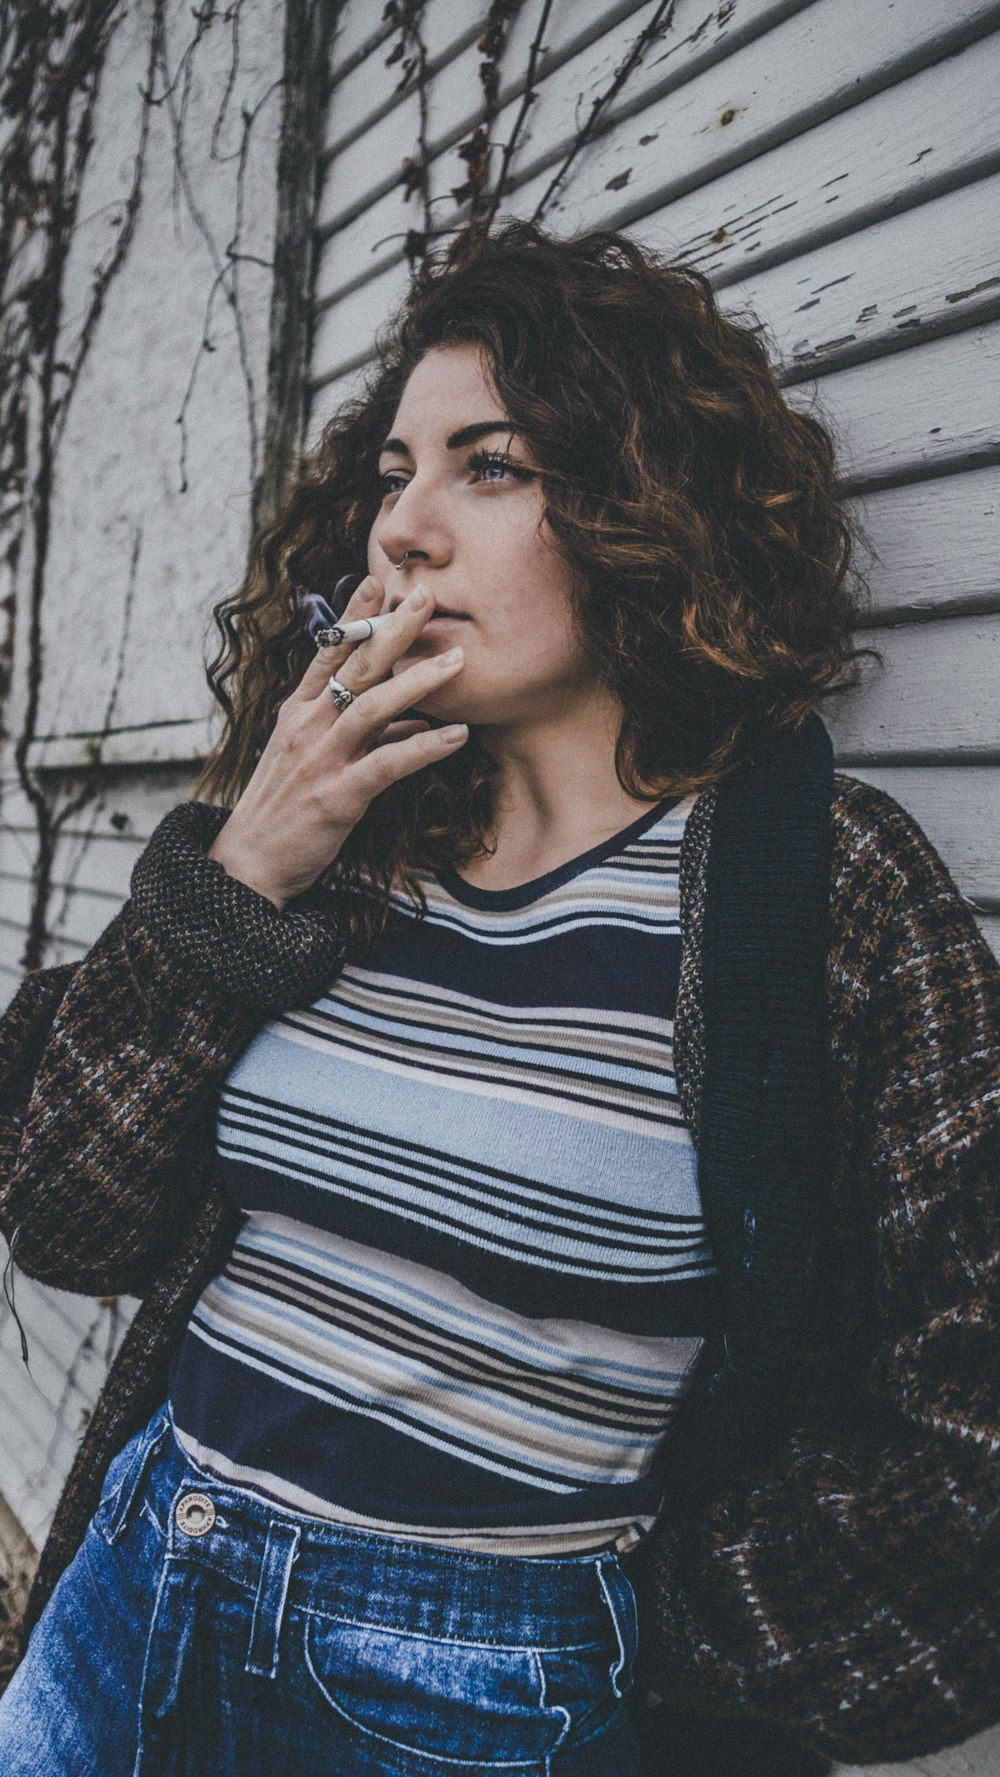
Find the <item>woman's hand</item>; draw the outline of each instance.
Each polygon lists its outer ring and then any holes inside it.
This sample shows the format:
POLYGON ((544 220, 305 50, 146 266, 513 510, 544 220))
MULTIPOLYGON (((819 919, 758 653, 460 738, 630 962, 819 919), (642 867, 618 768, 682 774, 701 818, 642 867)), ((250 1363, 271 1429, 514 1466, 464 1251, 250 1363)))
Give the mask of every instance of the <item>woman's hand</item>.
MULTIPOLYGON (((456 676, 463 664, 461 648, 418 662, 393 679, 391 667, 408 649, 434 611, 434 594, 420 584, 367 641, 320 649, 296 688, 280 707, 271 736, 246 788, 208 853, 230 874, 273 901, 278 908, 309 887, 338 854, 347 837, 375 797, 399 779, 447 755, 468 738, 468 727, 433 729, 422 719, 399 720, 400 712, 417 705, 435 686, 456 676), (355 702, 338 712, 327 684, 332 673, 355 694, 355 702)), ((343 621, 380 613, 385 588, 369 575, 350 598, 343 621)))

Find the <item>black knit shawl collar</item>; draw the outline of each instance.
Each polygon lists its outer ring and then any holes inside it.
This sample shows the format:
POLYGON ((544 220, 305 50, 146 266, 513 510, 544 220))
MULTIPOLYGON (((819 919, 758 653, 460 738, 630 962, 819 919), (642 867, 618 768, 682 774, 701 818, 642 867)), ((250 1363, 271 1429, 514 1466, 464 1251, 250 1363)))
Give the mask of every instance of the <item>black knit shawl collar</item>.
POLYGON ((813 1259, 825 1223, 834 1160, 832 1074, 827 1037, 825 975, 830 935, 832 744, 821 719, 811 715, 797 733, 771 731, 756 743, 751 757, 718 786, 711 821, 701 922, 701 1040, 704 1049, 697 1131, 699 1187, 711 1246, 720 1271, 728 1356, 715 1393, 738 1390, 743 1410, 780 1411, 794 1368, 809 1308, 813 1259))

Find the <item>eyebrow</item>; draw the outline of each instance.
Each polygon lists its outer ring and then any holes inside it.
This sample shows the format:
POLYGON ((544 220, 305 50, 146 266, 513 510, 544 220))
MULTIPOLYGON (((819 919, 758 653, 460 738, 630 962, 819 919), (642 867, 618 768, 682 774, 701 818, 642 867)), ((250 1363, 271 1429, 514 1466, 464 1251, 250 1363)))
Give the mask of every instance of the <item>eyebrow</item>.
MULTIPOLYGON (((490 420, 471 424, 451 434, 446 441, 446 449, 451 450, 461 448, 483 437, 502 432, 506 434, 517 433, 518 429, 509 421, 490 420)), ((388 452, 407 456, 411 455, 409 447, 403 440, 397 437, 390 437, 383 442, 380 448, 381 453, 388 452)))

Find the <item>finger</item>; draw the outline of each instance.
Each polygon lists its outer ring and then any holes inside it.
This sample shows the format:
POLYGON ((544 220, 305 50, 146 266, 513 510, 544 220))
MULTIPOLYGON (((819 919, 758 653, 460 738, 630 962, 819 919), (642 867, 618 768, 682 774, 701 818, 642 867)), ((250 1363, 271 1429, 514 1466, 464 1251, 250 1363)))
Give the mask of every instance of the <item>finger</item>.
MULTIPOLYGON (((323 650, 302 681, 298 700, 326 706, 322 696, 332 671, 356 697, 387 682, 394 662, 407 653, 422 629, 434 613, 436 603, 434 592, 421 582, 407 598, 370 637, 360 643, 343 645, 338 649, 323 650), (348 665, 350 670, 345 675, 342 667, 348 665)), ((380 725, 405 707, 405 701, 381 710, 380 725)), ((342 714, 331 707, 329 713, 338 721, 342 714)))
MULTIPOLYGON (((318 649, 298 685, 292 693, 289 701, 308 701, 318 697, 327 686, 331 674, 338 675, 338 670, 354 651, 358 644, 345 642, 332 647, 318 649)), ((340 615, 343 620, 374 616, 381 613, 384 596, 384 586, 374 576, 368 575, 357 587, 340 615)))
POLYGON ((432 691, 462 671, 464 666, 464 649, 457 647, 447 652, 416 663, 401 674, 385 678, 352 701, 342 712, 336 712, 328 738, 335 751, 348 758, 368 748, 373 738, 393 720, 406 719, 408 710, 419 716, 420 701, 432 691))
POLYGON ((426 719, 412 719, 392 722, 381 734, 376 736, 372 743, 372 747, 378 747, 388 742, 401 740, 415 734, 427 731, 431 725, 426 719))
POLYGON ((416 585, 406 599, 392 611, 388 621, 379 626, 372 635, 357 644, 350 662, 349 687, 356 695, 386 680, 396 662, 409 651, 427 622, 433 617, 436 606, 436 595, 425 582, 416 585))
POLYGON ((367 803, 395 782, 417 770, 458 750, 468 738, 468 726, 460 724, 437 729, 412 737, 393 746, 373 748, 355 767, 354 787, 367 803))

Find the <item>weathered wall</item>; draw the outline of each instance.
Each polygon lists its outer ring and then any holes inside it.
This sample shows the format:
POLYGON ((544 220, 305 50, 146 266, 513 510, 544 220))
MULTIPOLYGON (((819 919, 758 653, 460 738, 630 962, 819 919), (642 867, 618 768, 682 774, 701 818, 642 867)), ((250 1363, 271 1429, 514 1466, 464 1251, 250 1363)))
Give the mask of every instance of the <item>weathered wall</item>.
MULTIPOLYGON (((60 312, 53 340, 43 315, 18 339, 27 356, 27 442, 20 500, 8 497, 4 537, 13 623, 13 675, 4 713, 7 735, 0 757, 0 997, 5 1004, 22 973, 33 921, 47 934, 38 959, 49 964, 82 956, 127 895, 131 866, 161 815, 187 795, 211 728, 203 660, 211 603, 241 578, 250 530, 251 497, 262 468, 282 98, 284 0, 259 0, 197 15, 181 0, 122 0, 89 91, 84 81, 65 121, 83 164, 61 267, 46 263, 54 216, 39 199, 36 229, 22 228, 20 263, 49 278, 60 312), (48 843, 51 869, 39 869, 48 843)), ((0 1490, 36 1544, 43 1538, 78 1436, 135 1304, 50 1292, 15 1274, 15 1299, 29 1342, 30 1369, 21 1364, 18 1334, 5 1304, 0 1310, 0 1490)), ((29 137, 35 174, 52 173, 52 152, 40 131, 29 137)), ((52 64, 65 66, 72 46, 65 38, 52 43, 52 64)), ((16 275, 5 290, 8 317, 19 315, 16 275)), ((74 196, 71 165, 62 189, 74 196)))

